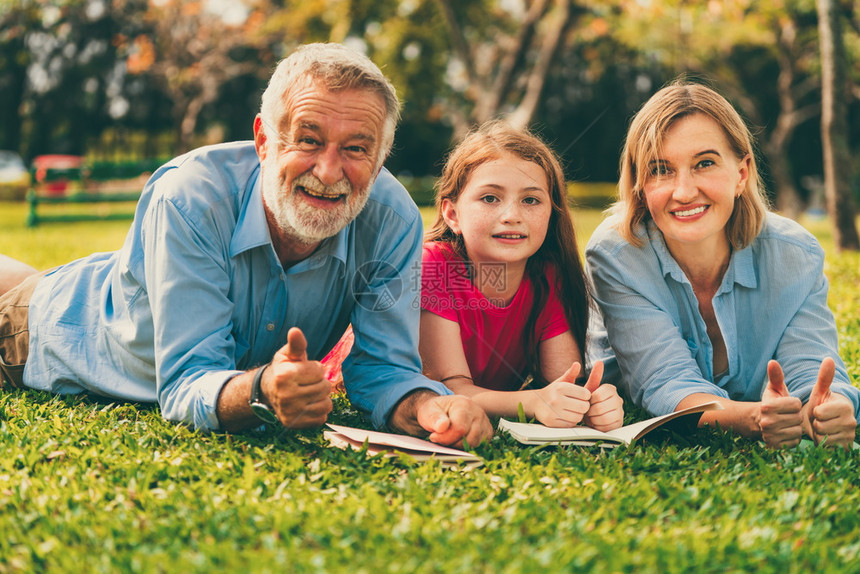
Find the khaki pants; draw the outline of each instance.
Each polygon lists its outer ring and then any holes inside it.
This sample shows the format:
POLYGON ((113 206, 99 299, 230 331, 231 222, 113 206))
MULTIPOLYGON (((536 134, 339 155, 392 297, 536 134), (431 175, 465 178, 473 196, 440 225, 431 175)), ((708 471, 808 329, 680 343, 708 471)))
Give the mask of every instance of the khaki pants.
POLYGON ((0 388, 14 387, 23 388, 23 373, 29 350, 29 330, 28 326, 29 308, 29 303, 36 285, 45 273, 38 273, 31 276, 0 298, 0 388))

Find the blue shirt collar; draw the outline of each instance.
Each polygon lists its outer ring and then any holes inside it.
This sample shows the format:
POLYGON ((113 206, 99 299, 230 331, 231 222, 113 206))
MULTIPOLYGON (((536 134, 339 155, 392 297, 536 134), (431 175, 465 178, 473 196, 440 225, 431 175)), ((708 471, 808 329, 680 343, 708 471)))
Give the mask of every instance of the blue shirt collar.
POLYGON ((742 286, 749 288, 757 288, 757 276, 751 244, 743 249, 738 251, 734 251, 726 274, 726 278, 742 286))
MULTIPOLYGON (((735 283, 748 288, 754 288, 758 285, 751 245, 741 250, 733 252, 719 292, 727 292, 731 290, 731 285, 735 283)), ((645 224, 647 237, 654 250, 660 264, 663 276, 669 276, 679 283, 690 283, 683 271, 669 251, 664 238, 654 222, 649 219, 645 224)))
POLYGON ((344 265, 346 264, 348 246, 347 246, 349 234, 355 221, 351 222, 335 236, 325 239, 317 249, 308 257, 289 268, 287 273, 290 274, 313 270, 321 267, 326 264, 327 260, 331 258, 336 259, 344 265))
MULTIPOLYGON (((272 245, 271 239, 262 199, 260 172, 259 167, 249 180, 243 200, 235 231, 230 246, 230 256, 234 257, 247 250, 265 245, 272 245)), ((355 222, 350 222, 347 226, 334 236, 325 240, 313 254, 303 261, 293 266, 290 270, 300 271, 314 269, 325 263, 326 258, 333 257, 345 264, 347 259, 348 247, 348 236, 355 222)))
POLYGON ((242 203, 237 221, 236 228, 230 243, 230 256, 235 257, 239 254, 253 248, 272 243, 265 215, 260 188, 260 171, 259 166, 249 179, 243 194, 242 203))

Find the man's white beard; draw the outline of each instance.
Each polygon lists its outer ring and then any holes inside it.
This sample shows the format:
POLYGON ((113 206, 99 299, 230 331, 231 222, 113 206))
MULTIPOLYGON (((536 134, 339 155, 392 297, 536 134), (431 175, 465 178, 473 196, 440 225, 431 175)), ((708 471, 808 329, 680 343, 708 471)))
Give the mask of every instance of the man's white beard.
POLYGON ((273 161, 262 173, 262 191, 264 202, 280 231, 290 238, 305 244, 312 244, 337 234, 359 214, 367 202, 372 181, 363 189, 355 192, 347 179, 343 178, 331 186, 327 186, 308 171, 294 180, 292 189, 288 189, 280 177, 276 166, 273 161), (298 185, 318 192, 328 194, 346 194, 345 201, 330 209, 321 209, 313 206, 306 202, 297 190, 298 185))

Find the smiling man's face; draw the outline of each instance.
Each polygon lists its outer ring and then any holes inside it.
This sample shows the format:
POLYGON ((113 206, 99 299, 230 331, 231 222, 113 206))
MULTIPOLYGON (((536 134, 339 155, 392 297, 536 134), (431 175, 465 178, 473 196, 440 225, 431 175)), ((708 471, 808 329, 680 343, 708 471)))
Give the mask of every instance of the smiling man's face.
POLYGON ((287 103, 285 125, 274 126, 282 136, 276 139, 268 137, 259 117, 255 125, 255 141, 262 168, 262 193, 268 220, 273 233, 309 245, 335 235, 357 216, 366 203, 372 183, 380 167, 379 156, 386 111, 384 99, 372 91, 356 89, 332 92, 311 81, 306 87, 296 90, 287 103))

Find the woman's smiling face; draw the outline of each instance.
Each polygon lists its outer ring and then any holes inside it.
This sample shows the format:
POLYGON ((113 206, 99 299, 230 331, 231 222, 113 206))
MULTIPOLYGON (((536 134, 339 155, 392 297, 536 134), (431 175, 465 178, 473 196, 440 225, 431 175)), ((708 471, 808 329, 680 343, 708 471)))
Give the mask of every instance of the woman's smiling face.
POLYGON ((706 253, 713 252, 714 247, 728 247, 725 229, 734 209, 735 199, 743 192, 749 173, 749 157, 737 159, 723 130, 715 120, 704 114, 694 114, 678 119, 667 132, 656 158, 649 163, 645 180, 642 187, 646 204, 653 220, 664 236, 667 245, 672 253, 698 246, 706 253))

